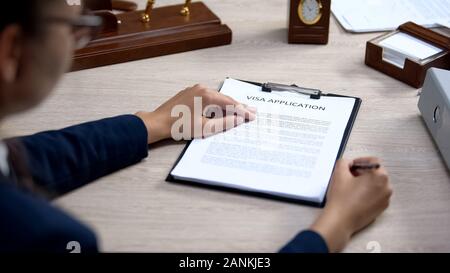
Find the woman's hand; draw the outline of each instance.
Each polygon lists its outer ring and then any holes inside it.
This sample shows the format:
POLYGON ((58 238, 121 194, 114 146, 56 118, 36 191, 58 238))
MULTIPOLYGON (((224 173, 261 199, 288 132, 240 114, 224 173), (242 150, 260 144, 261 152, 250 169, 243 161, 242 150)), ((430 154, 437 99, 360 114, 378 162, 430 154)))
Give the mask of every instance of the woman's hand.
POLYGON ((148 131, 148 143, 150 144, 164 139, 171 138, 176 140, 197 138, 204 137, 230 129, 247 121, 255 120, 255 109, 246 106, 236 101, 230 97, 222 94, 212 89, 207 88, 201 85, 196 85, 180 92, 152 112, 138 112, 136 115, 144 121, 148 131))
POLYGON ((310 229, 320 234, 326 241, 330 252, 336 252, 342 250, 353 234, 362 229, 374 221, 388 206, 392 191, 386 170, 382 167, 378 169, 370 170, 362 170, 355 174, 350 171, 350 167, 356 163, 367 163, 371 164, 379 163, 378 158, 361 158, 353 161, 339 160, 336 165, 332 180, 327 197, 327 203, 322 213, 317 219, 310 229))

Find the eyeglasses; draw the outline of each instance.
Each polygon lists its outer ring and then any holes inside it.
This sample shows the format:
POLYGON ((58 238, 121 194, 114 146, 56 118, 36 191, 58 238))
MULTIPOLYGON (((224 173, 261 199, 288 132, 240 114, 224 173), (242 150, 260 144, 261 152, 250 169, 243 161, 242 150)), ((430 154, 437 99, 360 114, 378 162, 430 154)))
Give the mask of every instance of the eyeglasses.
POLYGON ((98 33, 102 26, 103 21, 101 17, 92 15, 82 15, 75 19, 63 18, 54 17, 45 19, 45 22, 50 23, 61 23, 70 25, 72 28, 72 32, 75 42, 75 48, 80 49, 86 46, 98 33))

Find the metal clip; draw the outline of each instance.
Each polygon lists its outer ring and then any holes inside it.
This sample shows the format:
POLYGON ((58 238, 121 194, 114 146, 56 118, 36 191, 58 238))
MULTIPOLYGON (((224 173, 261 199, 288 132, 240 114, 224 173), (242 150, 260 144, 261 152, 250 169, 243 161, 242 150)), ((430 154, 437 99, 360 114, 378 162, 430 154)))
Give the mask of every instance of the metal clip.
POLYGON ((311 99, 320 99, 322 93, 321 91, 317 89, 313 89, 309 88, 299 87, 295 85, 286 85, 282 84, 272 83, 268 82, 270 83, 264 83, 262 86, 262 91, 267 92, 271 92, 275 91, 280 92, 292 92, 301 94, 305 95, 309 95, 311 99))

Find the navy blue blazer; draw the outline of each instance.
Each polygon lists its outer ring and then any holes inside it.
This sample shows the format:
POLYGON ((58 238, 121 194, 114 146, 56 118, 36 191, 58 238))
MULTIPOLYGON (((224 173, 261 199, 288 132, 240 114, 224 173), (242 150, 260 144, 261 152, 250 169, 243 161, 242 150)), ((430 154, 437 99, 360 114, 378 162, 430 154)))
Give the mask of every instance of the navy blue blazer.
MULTIPOLYGON (((98 178, 139 162, 148 155, 147 130, 141 119, 133 115, 124 115, 70 127, 60 130, 44 132, 29 136, 6 140, 6 142, 14 141, 21 144, 26 168, 35 185, 54 196, 63 194, 87 184, 98 178)), ((75 241, 79 243, 82 253, 98 251, 96 236, 88 227, 52 205, 42 196, 32 192, 17 185, 14 167, 12 167, 12 175, 8 177, 0 176, 0 252, 69 252, 68 247, 69 242, 75 241)), ((320 235, 311 231, 303 231, 279 251, 284 252, 328 252, 327 246, 320 235)))

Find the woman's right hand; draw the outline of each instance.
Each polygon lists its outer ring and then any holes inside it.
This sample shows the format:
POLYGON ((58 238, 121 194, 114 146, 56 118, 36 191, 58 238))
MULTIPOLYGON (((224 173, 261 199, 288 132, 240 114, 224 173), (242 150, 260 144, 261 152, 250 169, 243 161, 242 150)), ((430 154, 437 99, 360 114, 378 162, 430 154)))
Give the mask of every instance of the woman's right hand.
POLYGON ((176 140, 198 138, 206 137, 232 128, 242 124, 247 121, 253 121, 256 117, 256 109, 242 104, 230 97, 220 93, 216 90, 197 84, 197 85, 187 88, 168 100, 152 112, 141 111, 135 114, 142 119, 148 131, 148 143, 150 144, 168 138, 173 138, 176 140), (214 110, 218 115, 213 118, 208 117, 208 110, 214 110), (180 121, 185 121, 185 125, 181 122, 181 126, 174 127, 175 123, 180 121), (183 112, 173 111, 178 108, 184 110, 183 112))
POLYGON ((380 163, 377 158, 370 157, 366 158, 360 158, 353 161, 341 160, 337 161, 331 184, 327 196, 327 204, 320 215, 310 229, 320 234, 327 243, 330 252, 336 252, 342 250, 354 233, 362 229, 371 223, 388 207, 392 191, 389 181, 387 171, 382 167, 378 169, 368 170, 362 170, 357 173, 352 173, 349 168, 356 163, 380 163))

